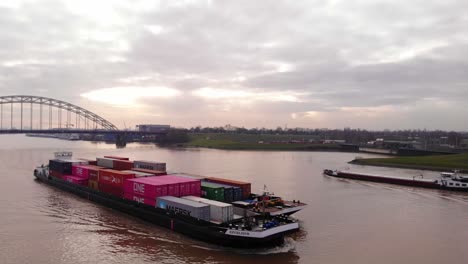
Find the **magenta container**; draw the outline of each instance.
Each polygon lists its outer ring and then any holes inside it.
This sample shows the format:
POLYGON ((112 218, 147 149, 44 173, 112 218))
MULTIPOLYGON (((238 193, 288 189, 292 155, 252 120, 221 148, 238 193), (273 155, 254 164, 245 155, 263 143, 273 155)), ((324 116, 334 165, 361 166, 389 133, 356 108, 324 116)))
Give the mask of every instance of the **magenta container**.
POLYGON ((152 198, 156 199, 156 197, 168 195, 172 195, 176 192, 173 190, 179 187, 174 185, 169 182, 160 181, 157 176, 155 177, 147 177, 128 179, 124 182, 124 191, 125 193, 138 195, 144 197, 152 198))
POLYGON ((200 196, 201 194, 201 181, 198 179, 194 179, 180 176, 176 175, 168 175, 164 176, 157 176, 160 178, 164 178, 169 181, 176 182, 174 183, 179 183, 179 195, 182 196, 187 196, 191 195, 196 196, 200 196))
POLYGON ((170 175, 165 176, 161 176, 147 177, 128 179, 124 182, 124 193, 134 194, 149 198, 156 198, 162 196, 173 196, 178 197, 191 195, 200 196, 201 192, 201 187, 200 180, 186 178, 170 175))
POLYGON ((142 203, 155 207, 156 205, 156 198, 150 198, 142 196, 137 194, 131 193, 124 193, 124 198, 128 200, 137 201, 135 202, 142 203))
POLYGON ((89 169, 87 165, 72 165, 72 175, 75 176, 79 176, 77 177, 88 179, 89 177, 89 169))
POLYGON ((71 183, 79 185, 88 186, 88 179, 83 178, 71 175, 64 175, 63 177, 63 181, 64 180, 71 183))

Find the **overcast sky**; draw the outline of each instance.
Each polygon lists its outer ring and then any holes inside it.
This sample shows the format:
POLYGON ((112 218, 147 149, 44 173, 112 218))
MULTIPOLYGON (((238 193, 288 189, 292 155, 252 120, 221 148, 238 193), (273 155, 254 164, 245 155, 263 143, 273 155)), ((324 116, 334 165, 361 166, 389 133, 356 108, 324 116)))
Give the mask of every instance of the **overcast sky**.
POLYGON ((56 0, 24 1, 0 1, 0 95, 26 94, 56 98, 85 107, 123 128, 142 123, 169 124, 182 127, 231 125, 250 127, 275 127, 279 126, 320 128, 413 129, 468 130, 468 2, 448 0, 440 1, 415 0, 409 1, 388 0, 284 1, 146 1, 91 0, 61 1, 56 0))

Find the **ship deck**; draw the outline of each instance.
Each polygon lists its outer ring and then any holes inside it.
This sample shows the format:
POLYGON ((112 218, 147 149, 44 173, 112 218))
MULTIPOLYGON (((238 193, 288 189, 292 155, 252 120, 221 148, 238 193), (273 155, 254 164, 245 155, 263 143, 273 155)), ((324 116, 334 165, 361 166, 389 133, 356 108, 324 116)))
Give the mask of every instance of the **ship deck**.
POLYGON ((275 206, 271 207, 271 206, 263 208, 264 207, 259 206, 258 209, 252 209, 250 210, 256 213, 264 213, 262 212, 268 213, 273 216, 282 214, 286 214, 286 215, 295 213, 296 212, 305 208, 306 204, 304 203, 299 202, 295 201, 296 202, 290 201, 284 201, 284 205, 282 206, 275 206))

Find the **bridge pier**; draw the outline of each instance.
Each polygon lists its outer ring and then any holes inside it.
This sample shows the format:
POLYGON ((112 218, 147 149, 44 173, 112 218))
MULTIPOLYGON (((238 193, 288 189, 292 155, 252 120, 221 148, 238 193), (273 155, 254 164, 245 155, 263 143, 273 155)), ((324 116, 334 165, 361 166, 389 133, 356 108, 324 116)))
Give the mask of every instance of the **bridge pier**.
POLYGON ((126 146, 127 142, 127 137, 126 133, 119 133, 115 135, 116 141, 116 145, 118 148, 122 148, 126 146))

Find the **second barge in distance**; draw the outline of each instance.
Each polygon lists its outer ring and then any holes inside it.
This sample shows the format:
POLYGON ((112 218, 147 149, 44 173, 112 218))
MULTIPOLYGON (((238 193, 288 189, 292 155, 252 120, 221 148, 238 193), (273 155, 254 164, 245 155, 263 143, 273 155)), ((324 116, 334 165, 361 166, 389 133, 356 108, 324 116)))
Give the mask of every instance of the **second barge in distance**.
POLYGON ((442 189, 458 191, 468 191, 468 177, 464 176, 460 176, 457 172, 452 173, 446 172, 441 173, 438 179, 432 179, 400 177, 367 174, 355 172, 333 170, 325 169, 323 173, 326 175, 334 177, 375 182, 394 184, 399 185, 419 187, 437 189, 442 189))

